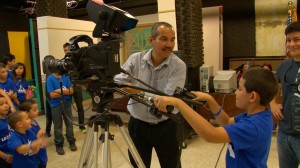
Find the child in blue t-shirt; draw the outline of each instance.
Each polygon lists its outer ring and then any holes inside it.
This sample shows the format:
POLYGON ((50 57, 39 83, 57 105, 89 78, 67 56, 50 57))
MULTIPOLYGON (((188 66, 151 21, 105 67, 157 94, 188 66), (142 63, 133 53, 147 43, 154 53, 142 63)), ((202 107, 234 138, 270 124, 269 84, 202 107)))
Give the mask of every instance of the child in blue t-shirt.
POLYGON ((0 167, 3 168, 10 168, 11 166, 12 159, 12 155, 9 150, 7 146, 7 143, 10 136, 10 128, 8 124, 8 120, 7 116, 9 109, 8 103, 6 98, 0 94, 0 167))
POLYGON ((15 64, 15 55, 9 53, 5 53, 2 57, 2 58, 1 62, 6 66, 7 72, 8 73, 7 78, 12 78, 12 69, 15 64))
POLYGON ((19 104, 19 102, 17 98, 17 90, 15 85, 12 79, 11 78, 7 78, 7 71, 6 66, 2 63, 0 63, 0 88, 3 89, 10 98, 14 104, 14 105, 16 108, 19 104))
MULTIPOLYGON (((31 118, 31 130, 36 134, 38 138, 43 138, 44 134, 45 136, 45 131, 41 129, 38 123, 35 119, 38 115, 39 111, 38 110, 38 105, 36 101, 32 99, 28 99, 30 100, 25 100, 20 103, 19 107, 19 111, 23 111, 27 113, 29 118, 30 120, 31 118)), ((41 148, 37 155, 39 160, 39 168, 46 168, 47 163, 48 159, 46 150, 46 146, 45 146, 41 148)))
POLYGON ((24 64, 19 62, 15 64, 12 70, 12 78, 15 84, 17 91, 17 98, 20 103, 25 100, 30 98, 28 90, 29 85, 28 84, 27 80, 25 79, 26 77, 26 68, 24 64))
POLYGON ((54 127, 54 141, 56 146, 56 150, 57 154, 62 155, 66 154, 63 148, 64 142, 64 138, 62 132, 62 123, 64 119, 64 121, 66 128, 66 137, 70 147, 71 151, 76 151, 77 147, 75 143, 76 139, 74 138, 73 125, 70 119, 72 119, 71 102, 71 96, 74 92, 72 87, 71 82, 69 77, 61 73, 59 70, 54 69, 52 70, 53 74, 49 75, 46 81, 47 89, 48 94, 49 92, 50 100, 51 111, 54 127))
POLYGON ((239 82, 239 86, 235 93, 236 95, 236 107, 245 110, 245 112, 235 117, 229 117, 222 108, 211 95, 201 92, 190 92, 197 97, 193 100, 202 101, 206 101, 215 118, 222 125, 219 127, 214 127, 205 119, 184 102, 178 98, 170 97, 160 96, 155 99, 155 106, 161 111, 166 111, 166 106, 169 105, 176 107, 183 116, 199 135, 209 142, 220 143, 228 143, 228 147, 226 155, 226 168, 232 168, 250 167, 253 168, 267 168, 267 161, 270 149, 273 126, 272 113, 268 107, 269 103, 275 96, 278 90, 276 77, 271 71, 263 69, 251 69, 244 73, 239 82))
POLYGON ((26 112, 16 112, 9 114, 8 119, 8 120, 10 127, 15 131, 12 131, 11 135, 8 141, 8 147, 10 151, 13 155, 12 166, 12 168, 19 168, 23 167, 30 168, 38 168, 39 166, 39 162, 37 154, 39 151, 41 147, 45 146, 47 139, 46 137, 37 138, 36 134, 30 129, 31 127, 31 120, 26 112))

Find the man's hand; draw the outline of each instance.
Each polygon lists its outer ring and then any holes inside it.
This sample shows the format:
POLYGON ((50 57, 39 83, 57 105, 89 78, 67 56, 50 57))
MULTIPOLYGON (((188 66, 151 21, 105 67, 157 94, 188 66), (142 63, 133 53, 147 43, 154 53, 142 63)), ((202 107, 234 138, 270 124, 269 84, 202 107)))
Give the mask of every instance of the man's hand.
POLYGON ((283 119, 284 117, 282 113, 282 106, 283 105, 279 104, 273 102, 273 104, 271 101, 270 106, 271 110, 275 119, 277 119, 279 121, 283 119))
POLYGON ((101 5, 105 4, 104 3, 103 0, 91 0, 101 5))

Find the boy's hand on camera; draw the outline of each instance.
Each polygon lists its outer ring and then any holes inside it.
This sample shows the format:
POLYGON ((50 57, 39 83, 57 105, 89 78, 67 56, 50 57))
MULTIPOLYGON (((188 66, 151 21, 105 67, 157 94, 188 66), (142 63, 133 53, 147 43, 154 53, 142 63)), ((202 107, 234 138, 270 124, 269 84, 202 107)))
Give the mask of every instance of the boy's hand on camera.
POLYGON ((195 91, 190 92, 196 96, 197 97, 192 100, 201 101, 208 101, 210 98, 212 96, 206 93, 197 91, 198 92, 195 91))
POLYGON ((167 110, 167 106, 172 106, 176 107, 173 105, 176 105, 176 101, 179 99, 173 97, 165 96, 159 96, 157 97, 156 97, 154 101, 154 105, 161 111, 164 112, 168 112, 167 110))

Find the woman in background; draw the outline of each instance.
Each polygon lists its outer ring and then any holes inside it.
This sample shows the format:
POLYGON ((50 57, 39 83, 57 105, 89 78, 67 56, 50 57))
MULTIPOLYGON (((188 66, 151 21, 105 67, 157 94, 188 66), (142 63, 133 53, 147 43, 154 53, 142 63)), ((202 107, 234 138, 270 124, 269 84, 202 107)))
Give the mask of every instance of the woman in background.
POLYGON ((237 75, 237 76, 238 82, 242 76, 242 74, 246 72, 249 68, 249 65, 247 64, 241 64, 239 67, 235 68, 237 75))
POLYGON ((272 71, 272 67, 271 64, 265 63, 262 65, 263 70, 264 69, 266 69, 272 71))

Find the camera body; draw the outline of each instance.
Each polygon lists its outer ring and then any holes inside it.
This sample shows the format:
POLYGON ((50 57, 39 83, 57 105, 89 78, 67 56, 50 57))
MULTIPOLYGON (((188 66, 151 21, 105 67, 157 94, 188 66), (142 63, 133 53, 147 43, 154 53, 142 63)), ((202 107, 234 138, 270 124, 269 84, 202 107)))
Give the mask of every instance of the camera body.
MULTIPOLYGON (((88 46, 79 48, 77 43, 82 41, 77 39, 82 39, 81 36, 89 37, 85 35, 80 35, 79 38, 76 37, 75 40, 70 40, 70 52, 65 55, 65 60, 72 60, 73 65, 74 79, 78 79, 80 80, 92 77, 97 79, 104 80, 112 80, 113 76, 120 73, 120 59, 119 52, 120 44, 119 40, 102 41, 97 44, 93 44, 86 41, 88 44, 88 46)), ((86 39, 88 38, 83 38, 86 39)))
POLYGON ((120 50, 120 43, 123 39, 119 38, 119 34, 135 27, 138 21, 132 16, 130 14, 115 7, 107 5, 100 5, 90 0, 87 5, 87 11, 91 18, 96 24, 96 25, 93 31, 93 37, 97 37, 103 40, 95 45, 92 39, 86 35, 78 35, 73 37, 69 40, 70 50, 61 60, 53 59, 43 62, 43 68, 52 73, 66 74, 70 77, 73 84, 84 85, 92 98, 94 108, 96 105, 96 111, 100 112, 104 111, 105 105, 113 99, 113 94, 115 90, 115 84, 113 78, 115 75, 121 73, 119 50, 120 50), (87 43, 87 46, 81 47, 77 44, 81 42, 87 43))
POLYGON ((71 38, 69 42, 70 46, 70 51, 60 60, 56 59, 52 59, 48 61, 48 65, 45 65, 49 71, 54 72, 61 74, 65 74, 69 75, 73 83, 76 83, 76 81, 84 80, 90 78, 94 80, 101 80, 109 81, 113 81, 113 76, 120 73, 120 66, 119 49, 120 47, 119 40, 113 40, 100 42, 94 45, 92 40, 89 36, 85 35, 78 35, 71 38), (79 48, 78 42, 83 42, 87 43, 87 46, 79 48))

